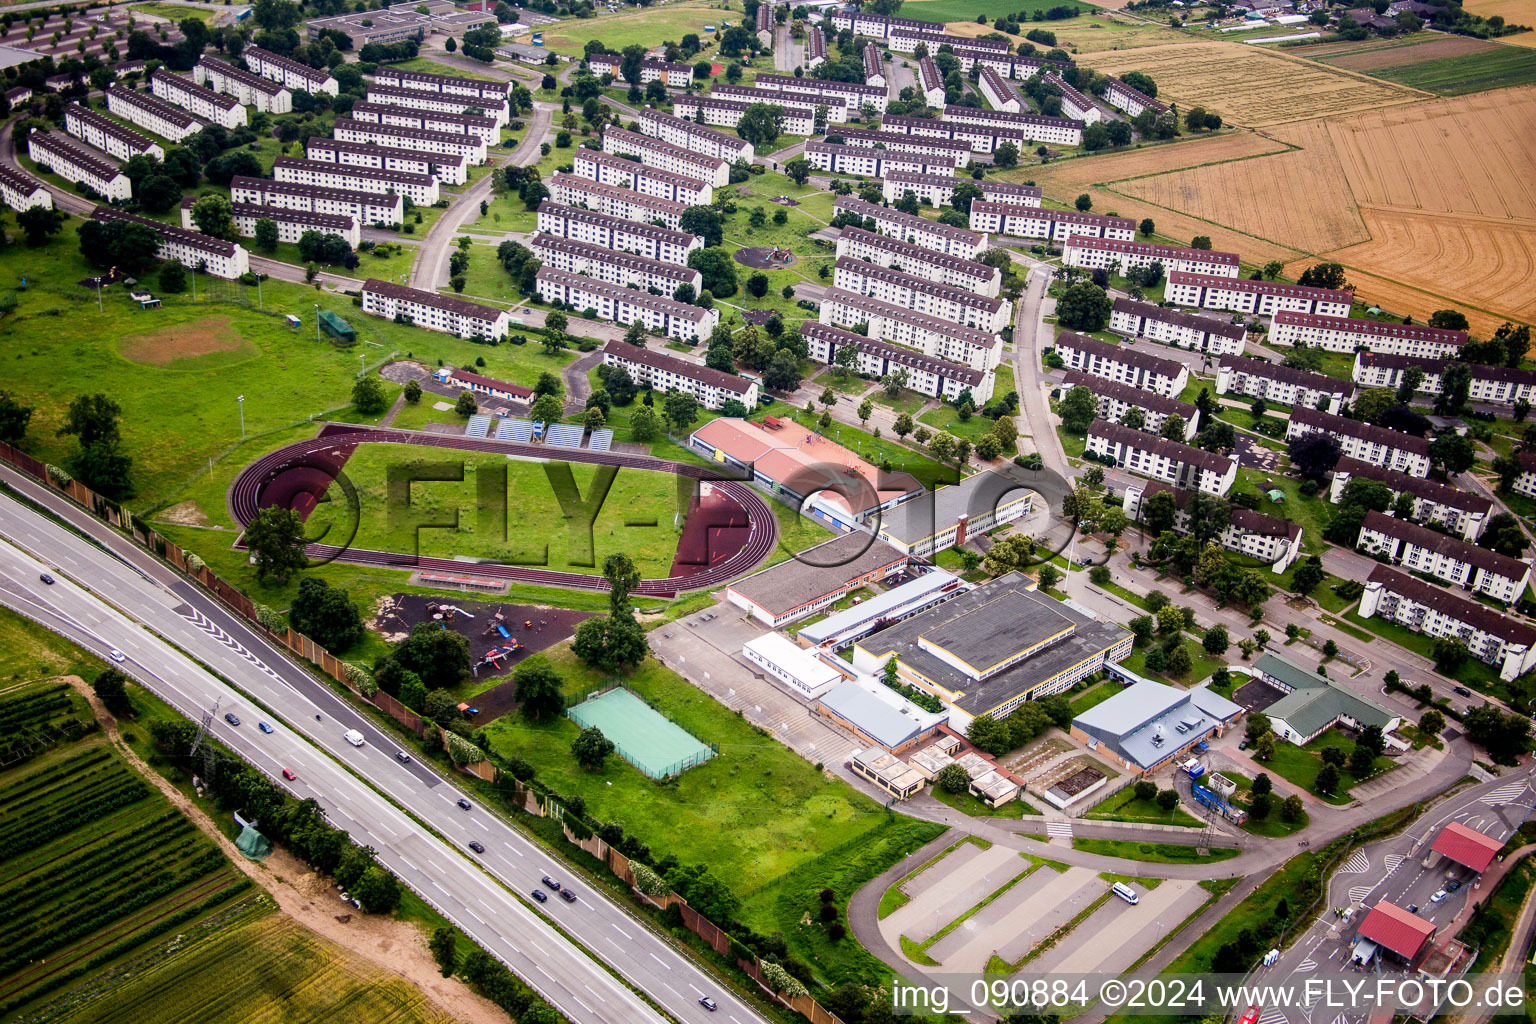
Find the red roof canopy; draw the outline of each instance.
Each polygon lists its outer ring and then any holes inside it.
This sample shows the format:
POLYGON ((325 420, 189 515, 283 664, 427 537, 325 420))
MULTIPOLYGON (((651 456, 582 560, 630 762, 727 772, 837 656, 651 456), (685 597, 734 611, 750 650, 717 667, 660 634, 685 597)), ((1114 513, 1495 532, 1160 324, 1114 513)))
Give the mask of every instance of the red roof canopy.
POLYGON ((1503 847, 1503 842, 1493 837, 1480 832, 1458 822, 1450 822, 1443 829, 1432 845, 1432 849, 1479 873, 1484 871, 1503 847))
POLYGON ((1383 900, 1371 909, 1359 927, 1359 935, 1380 944, 1398 955, 1410 960, 1414 959, 1435 930, 1434 924, 1402 908, 1383 900))

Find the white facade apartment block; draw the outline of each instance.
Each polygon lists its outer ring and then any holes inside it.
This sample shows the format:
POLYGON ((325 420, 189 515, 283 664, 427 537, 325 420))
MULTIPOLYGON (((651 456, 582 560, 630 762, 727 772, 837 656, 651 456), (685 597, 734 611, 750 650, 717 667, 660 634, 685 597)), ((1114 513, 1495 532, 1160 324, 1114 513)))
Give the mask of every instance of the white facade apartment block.
POLYGON ((989 67, 983 67, 979 73, 977 85, 981 96, 996 110, 1016 114, 1021 112, 1021 103, 1018 95, 1005 78, 989 67))
POLYGON ((105 90, 109 111, 154 134, 178 143, 205 127, 205 123, 182 110, 155 97, 138 92, 114 83, 105 90))
POLYGON ((1000 292, 1001 271, 996 268, 972 261, 948 256, 929 249, 860 228, 845 227, 836 242, 836 255, 866 260, 953 287, 969 289, 981 295, 996 298, 1000 292))
POLYGON ((903 132, 889 132, 877 130, 844 128, 828 134, 840 135, 846 145, 864 148, 882 147, 887 152, 921 155, 935 163, 946 162, 950 168, 963 168, 971 163, 971 150, 967 144, 944 139, 911 135, 903 132))
POLYGON ((687 208, 683 204, 650 196, 630 189, 604 184, 591 179, 557 171, 547 182, 550 195, 558 203, 570 206, 577 206, 619 218, 644 223, 660 222, 674 231, 679 230, 681 217, 687 208))
MULTIPOLYGON (((660 79, 668 88, 685 89, 692 81, 692 65, 646 58, 642 62, 640 80, 641 85, 660 79)), ((612 76, 616 81, 621 79, 622 56, 613 54, 594 54, 587 59, 589 70, 597 77, 612 76)))
POLYGON ((648 331, 685 341, 707 339, 719 319, 719 312, 675 301, 669 297, 654 296, 644 291, 611 284, 544 265, 536 273, 536 289, 545 302, 560 302, 577 310, 594 310, 597 318, 624 324, 641 322, 648 331))
POLYGON ((1042 208, 1037 206, 986 199, 972 201, 969 223, 971 230, 988 234, 994 233, 1014 237, 1047 239, 1053 241, 1063 241, 1075 235, 1129 239, 1135 235, 1135 222, 1128 218, 1042 208))
POLYGON ((1220 496, 1225 495, 1235 482, 1237 462, 1226 457, 1138 430, 1096 419, 1088 430, 1086 450, 1113 459, 1116 466, 1179 488, 1202 491, 1220 496))
POLYGON ((1089 336, 1063 330, 1055 340, 1055 349, 1068 368, 1170 398, 1180 395, 1188 383, 1189 371, 1183 363, 1154 355, 1132 347, 1110 344, 1089 336))
MULTIPOLYGON (((695 121, 701 109, 703 113, 703 124, 710 125, 735 127, 753 104, 743 100, 716 98, 712 96, 684 96, 674 97, 673 110, 677 116, 695 121)), ((815 133, 815 108, 804 104, 786 105, 776 103, 784 113, 783 130, 785 134, 807 136, 815 133)))
POLYGON ((205 267, 207 273, 226 279, 237 279, 250 271, 248 251, 238 244, 106 207, 99 206, 92 212, 92 219, 99 221, 124 221, 144 225, 156 233, 158 240, 156 258, 165 261, 177 261, 190 268, 205 267))
POLYGON ((1341 457, 1333 472, 1329 495, 1330 502, 1339 504, 1350 480, 1359 477, 1382 482, 1392 491, 1394 504, 1401 494, 1406 493, 1412 498, 1412 508, 1407 516, 1410 521, 1440 527, 1474 544, 1482 534, 1492 509, 1492 500, 1449 485, 1410 476, 1347 457, 1341 457))
POLYGON ((511 94, 512 82, 495 82, 407 70, 387 65, 380 65, 374 73, 373 79, 376 84, 442 94, 488 100, 504 100, 511 94))
POLYGON ((1273 345, 1304 345, 1334 352, 1351 353, 1362 347, 1376 352, 1429 359, 1453 357, 1468 340, 1468 332, 1343 317, 1329 317, 1282 312, 1275 315, 1267 342, 1273 345))
POLYGON ((1006 300, 978 295, 973 292, 936 283, 924 278, 849 257, 841 257, 834 262, 833 284, 836 288, 865 295, 924 314, 994 334, 1001 332, 1010 322, 1011 304, 1006 300))
POLYGON ((663 392, 678 391, 693 395, 704 408, 718 410, 729 400, 739 401, 750 411, 758 405, 759 389, 755 382, 657 351, 610 340, 604 347, 603 358, 605 365, 624 368, 635 381, 663 392))
POLYGON ((946 158, 938 158, 916 153, 893 152, 883 149, 864 148, 809 139, 804 145, 804 156, 816 169, 832 174, 871 178, 884 178, 893 173, 938 174, 953 171, 953 162, 946 158))
POLYGON ((641 163, 601 151, 579 148, 574 151, 573 170, 576 175, 606 184, 635 190, 643 194, 679 203, 685 206, 709 205, 713 198, 713 186, 698 179, 659 170, 641 163))
POLYGON ((333 125, 334 137, 348 141, 377 144, 385 147, 414 149, 426 153, 443 153, 462 157, 475 166, 483 165, 487 158, 487 146, 484 138, 478 135, 459 132, 445 132, 349 118, 337 118, 333 125))
POLYGON ((1062 259, 1064 265, 1086 269, 1117 268, 1122 275, 1125 270, 1149 266, 1154 262, 1161 262, 1166 273, 1185 271, 1234 278, 1239 274, 1240 262, 1237 254, 1224 252, 1082 236, 1074 236, 1064 245, 1062 259))
POLYGON ((53 208, 53 199, 52 194, 43 183, 20 169, 6 165, 0 164, 0 202, 18 213, 39 205, 47 210, 53 208))
POLYGON ((750 162, 755 154, 753 145, 735 136, 713 130, 676 116, 647 107, 641 113, 638 123, 641 131, 679 147, 730 163, 745 159, 750 162))
POLYGON ((1059 90, 1061 94, 1062 110, 1070 117, 1081 121, 1086 125, 1100 122, 1103 118, 1103 114, 1091 98, 1068 83, 1055 73, 1044 74, 1045 81, 1059 90))
POLYGON ((292 112, 292 96, 288 89, 264 77, 239 69, 224 61, 205 55, 193 70, 195 81, 217 92, 230 96, 240 104, 253 106, 259 111, 275 115, 292 112))
POLYGON ((887 84, 884 72, 880 48, 875 43, 871 42, 863 46, 862 54, 866 84, 884 88, 887 84))
POLYGON ((75 103, 65 109, 65 128, 69 134, 117 159, 126 161, 137 155, 150 156, 157 160, 164 160, 164 149, 145 136, 126 128, 96 111, 75 103))
POLYGON ((992 371, 999 365, 1003 346, 997 335, 913 311, 897 305, 834 287, 824 294, 820 307, 820 322, 839 327, 867 324, 870 336, 884 338, 920 351, 929 356, 963 365, 978 371, 992 371))
POLYGON ((126 200, 131 198, 132 187, 130 181, 116 164, 103 156, 94 155, 64 142, 56 136, 34 129, 28 137, 28 156, 41 168, 46 168, 67 181, 87 184, 99 194, 113 200, 126 200))
POLYGON ((274 160, 273 178, 278 181, 312 185, 324 188, 382 193, 394 192, 406 196, 419 206, 432 206, 440 197, 438 180, 428 175, 419 175, 377 168, 329 163, 288 157, 279 157, 274 160))
MULTIPOLYGON (((775 104, 786 107, 809 107, 815 110, 824 109, 826 121, 830 123, 846 123, 849 119, 849 97, 841 95, 811 95, 761 87, 737 86, 717 83, 710 88, 709 98, 750 104, 760 102, 775 104)), ((853 111, 856 115, 859 109, 855 106, 853 111)))
POLYGON ((1195 405, 1071 369, 1065 375, 1064 383, 1068 388, 1081 386, 1089 389, 1097 400, 1096 417, 1118 425, 1133 408, 1139 410, 1145 419, 1143 429, 1147 432, 1160 435, 1170 416, 1177 415, 1184 421, 1184 440, 1189 440, 1199 429, 1200 411, 1195 405))
POLYGON ((1427 477, 1430 469, 1429 442, 1422 438, 1303 407, 1294 407, 1287 426, 1286 440, 1291 441, 1309 432, 1317 431, 1329 434, 1339 441, 1343 455, 1377 466, 1382 466, 1414 477, 1427 477))
POLYGON ((1474 601, 1467 600, 1445 589, 1384 566, 1378 566, 1372 571, 1361 600, 1359 614, 1366 618, 1379 616, 1420 634, 1461 639, 1474 657, 1499 669, 1502 680, 1512 681, 1536 666, 1536 629, 1474 601))
POLYGON ((913 391, 954 402, 968 388, 978 405, 986 403, 994 395, 995 375, 941 359, 936 359, 877 338, 871 338, 814 321, 806 321, 799 328, 808 348, 809 358, 819 363, 832 364, 839 349, 850 345, 856 348, 858 357, 853 366, 854 372, 876 379, 904 371, 907 376, 905 385, 913 391))
POLYGON ((488 147, 495 145, 500 139, 500 128, 493 117, 485 115, 467 115, 425 110, 372 101, 354 103, 349 115, 353 120, 402 127, 414 131, 418 129, 452 135, 469 135, 480 139, 488 147))
POLYGON ((933 107, 940 107, 945 103, 946 91, 942 74, 938 70, 936 63, 931 56, 918 59, 917 78, 918 86, 926 105, 933 107))
POLYGON ((1111 77, 1104 98, 1109 104, 1126 113, 1129 117, 1134 118, 1145 110, 1150 109, 1160 114, 1168 109, 1165 105, 1115 78, 1111 77))
MULTIPOLYGON (((271 220, 277 229, 279 242, 297 243, 306 232, 311 231, 337 235, 347 241, 348 245, 355 249, 360 241, 360 229, 352 217, 236 202, 232 204, 232 222, 241 237, 255 237, 257 222, 263 219, 271 220)), ((196 230, 190 211, 197 197, 184 198, 181 208, 182 227, 187 230, 196 230)))
POLYGON ((681 266, 686 265, 689 253, 704 246, 700 236, 623 219, 557 203, 546 198, 539 207, 537 218, 537 231, 681 266))
POLYGON ((1513 492, 1529 497, 1536 498, 1536 453, 1522 452, 1516 455, 1521 464, 1521 470, 1512 487, 1513 492))
POLYGON ((1005 128, 1024 132, 1026 137, 1033 141, 1052 142, 1063 145, 1081 146, 1083 123, 1078 120, 1002 110, 989 110, 951 105, 945 107, 943 119, 956 124, 990 128, 1005 128))
POLYGON ((369 278, 364 284, 361 293, 363 312, 391 320, 402 318, 417 327, 451 334, 467 339, 478 336, 488 339, 502 339, 509 333, 511 318, 507 311, 470 302, 465 300, 369 278))
POLYGON ((1116 298, 1112 306, 1109 330, 1135 339, 1142 337, 1183 348, 1219 356, 1240 355, 1245 347, 1246 329, 1242 324, 1234 324, 1165 308, 1156 304, 1124 298, 1116 298))
POLYGON ((956 177, 952 174, 923 174, 893 171, 884 176, 883 195, 887 202, 896 202, 906 191, 912 191, 918 199, 936 207, 952 205, 954 188, 963 182, 978 187, 986 201, 1038 208, 1042 201, 1042 190, 1038 187, 956 177))
POLYGON ((360 224, 390 226, 401 224, 403 217, 403 202, 399 193, 377 193, 327 188, 260 178, 238 176, 232 179, 230 187, 232 202, 351 218, 360 224))
POLYGON ((410 150, 315 136, 306 141, 306 158, 312 161, 321 161, 346 166, 380 169, 434 177, 443 185, 462 185, 468 181, 468 165, 463 156, 421 153, 410 150))
POLYGON ((826 61, 826 47, 824 31, 818 26, 812 26, 807 29, 807 34, 805 46, 806 58, 805 68, 813 69, 826 61))
POLYGON ((440 113, 465 114, 476 113, 493 118, 502 127, 510 121, 509 102, 505 97, 498 99, 479 99, 373 84, 367 88, 366 102, 440 113))
POLYGON ((754 83, 754 88, 769 89, 806 97, 809 102, 830 104, 839 101, 833 97, 841 97, 841 101, 852 111, 858 112, 867 107, 872 108, 875 114, 883 114, 887 105, 887 89, 858 83, 848 83, 779 75, 759 75, 754 83))
POLYGON ((1176 271, 1169 274, 1165 292, 1166 300, 1182 306, 1231 311, 1260 316, 1273 316, 1281 311, 1326 316, 1348 316, 1353 300, 1353 293, 1346 291, 1176 271))
POLYGON ((995 47, 995 42, 976 39, 964 39, 952 43, 953 54, 961 61, 962 72, 968 74, 977 63, 991 68, 1005 77, 1022 81, 1044 72, 1053 71, 1059 74, 1070 68, 1070 64, 1033 57, 1008 54, 1006 48, 983 48, 982 43, 989 47, 995 47))
POLYGON ((314 94, 324 93, 334 97, 339 94, 339 83, 328 71, 311 68, 297 61, 258 47, 247 47, 241 52, 241 56, 252 71, 291 90, 298 89, 314 94))
POLYGON ((1337 415, 1343 404, 1352 400, 1357 390, 1354 385, 1321 374, 1287 367, 1260 359, 1247 359, 1223 355, 1218 363, 1216 389, 1218 395, 1232 394, 1264 399, 1268 403, 1317 409, 1320 402, 1323 411, 1337 415))
POLYGON ((603 131, 603 151, 613 154, 638 157, 645 164, 671 173, 702 180, 714 187, 723 187, 729 184, 730 164, 723 160, 710 157, 656 138, 609 125, 603 131))
MULTIPOLYGON (((1218 544, 1225 549, 1255 560, 1269 563, 1273 572, 1282 573, 1302 555, 1301 543, 1302 527, 1295 523, 1262 513, 1233 506, 1228 524, 1216 539, 1218 544)), ((1189 534, 1192 522, 1189 507, 1191 492, 1158 483, 1128 485, 1125 490, 1124 509, 1131 522, 1139 522, 1147 499, 1158 493, 1165 491, 1174 495, 1177 511, 1174 523, 1175 532, 1189 534)))
POLYGON ((682 284, 692 285, 696 293, 702 288, 702 276, 699 271, 675 264, 648 259, 608 248, 553 235, 537 234, 529 245, 543 264, 569 273, 589 276, 607 283, 627 287, 632 284, 642 289, 655 289, 669 299, 682 284))
POLYGON ((1387 556, 1407 570, 1428 575, 1447 584, 1457 585, 1507 605, 1516 602, 1526 589, 1530 578, 1530 565, 1525 562, 1372 510, 1367 512, 1359 536, 1357 548, 1367 554, 1387 556))
MULTIPOLYGON (((1424 375, 1415 391, 1422 394, 1439 395, 1443 390, 1443 374, 1453 361, 1361 351, 1356 356, 1352 377, 1357 384, 1368 387, 1398 387, 1403 378, 1404 370, 1418 368, 1424 375)), ((1468 394, 1470 400, 1492 404, 1512 405, 1520 401, 1536 404, 1536 372, 1523 369, 1465 363, 1471 373, 1468 394)))
POLYGON ((975 260, 985 245, 984 235, 964 229, 941 224, 921 217, 905 214, 888 207, 866 202, 853 196, 839 194, 834 201, 834 214, 845 213, 856 215, 862 222, 873 220, 878 232, 921 247, 965 260, 975 260))
POLYGON ((247 124, 246 109, 232 97, 224 96, 198 85, 190 80, 161 69, 155 72, 151 79, 151 85, 154 95, 167 102, 186 110, 198 118, 231 129, 247 124))

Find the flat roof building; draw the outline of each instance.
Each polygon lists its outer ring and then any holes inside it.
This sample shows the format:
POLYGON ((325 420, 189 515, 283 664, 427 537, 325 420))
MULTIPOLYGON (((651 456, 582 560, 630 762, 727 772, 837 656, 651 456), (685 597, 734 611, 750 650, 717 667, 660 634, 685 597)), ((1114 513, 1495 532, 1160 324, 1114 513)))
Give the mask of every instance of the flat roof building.
POLYGON ((869 677, 863 677, 834 686, 824 692, 815 703, 814 710, 831 719, 867 743, 872 743, 894 754, 900 754, 930 740, 938 733, 948 717, 947 713, 926 711, 887 686, 869 677))
POLYGON ((1242 707, 1203 686, 1186 690, 1151 681, 1137 682, 1073 719, 1069 734, 1087 745, 1090 751, 1140 775, 1156 772, 1211 736, 1219 736, 1244 713, 1242 707))
POLYGON ((818 621, 800 627, 795 634, 802 644, 836 650, 843 649, 892 620, 908 617, 969 590, 971 586, 953 574, 935 567, 926 573, 818 621))
POLYGON ((880 539, 916 558, 933 559, 938 552, 963 545, 968 540, 1028 516, 1032 510, 1035 491, 998 473, 977 473, 957 483, 943 486, 895 506, 880 517, 877 533, 880 539))
POLYGON ((796 644, 775 632, 768 632, 746 643, 741 650, 745 659, 763 669, 775 679, 789 686, 796 695, 808 699, 818 698, 848 680, 844 673, 812 652, 796 644))
POLYGON ((908 556, 864 533, 849 533, 818 544, 796 558, 762 570, 736 581, 726 589, 727 599, 765 624, 776 627, 817 613, 851 592, 871 583, 878 583, 902 571, 908 565, 908 556))

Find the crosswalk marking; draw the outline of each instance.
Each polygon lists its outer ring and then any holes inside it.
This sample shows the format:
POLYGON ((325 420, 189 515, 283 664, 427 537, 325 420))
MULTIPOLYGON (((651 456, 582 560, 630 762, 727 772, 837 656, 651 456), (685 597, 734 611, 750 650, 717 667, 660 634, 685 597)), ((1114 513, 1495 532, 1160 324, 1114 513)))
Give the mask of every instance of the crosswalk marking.
POLYGON ((1512 803, 1525 790, 1526 784, 1523 780, 1502 786, 1493 791, 1483 798, 1483 802, 1491 806, 1497 806, 1512 803))
POLYGON ((1352 903, 1359 904, 1366 898, 1375 886, 1356 886, 1349 889, 1349 896, 1352 903))
POLYGON ((1073 829, 1071 821, 1050 821, 1046 823, 1046 830, 1049 837, 1069 839, 1073 837, 1073 829))
POLYGON ((1364 850, 1356 850, 1339 873, 1365 873, 1369 867, 1369 860, 1364 850))
POLYGON ((1297 971, 1310 971, 1316 969, 1318 964, 1315 960, 1308 958, 1302 961, 1296 968, 1297 971))
POLYGON ((1385 857, 1384 862, 1385 872, 1388 874, 1392 873, 1403 861, 1407 859, 1405 855, 1399 854, 1392 854, 1385 857))
POLYGON ((1276 1009, 1272 1009, 1262 1013, 1258 1019, 1258 1024, 1287 1024, 1287 1018, 1283 1010, 1276 1009))

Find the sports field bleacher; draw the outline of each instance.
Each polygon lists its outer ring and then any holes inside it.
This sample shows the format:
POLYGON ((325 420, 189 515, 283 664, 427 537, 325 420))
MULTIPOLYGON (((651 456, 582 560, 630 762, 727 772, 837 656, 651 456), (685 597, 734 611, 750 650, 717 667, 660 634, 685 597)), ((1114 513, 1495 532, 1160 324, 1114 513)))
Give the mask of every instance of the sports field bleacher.
POLYGON ((477 414, 470 417, 466 426, 465 435, 471 437, 486 437, 489 433, 492 417, 484 414, 477 414))
POLYGON ((591 432, 588 448, 591 450, 598 451, 610 451, 614 433, 612 429, 604 427, 591 432))
POLYGON ((525 418, 506 418, 500 420, 497 424, 495 435, 495 440, 522 443, 528 443, 531 439, 533 427, 533 421, 525 418))
POLYGON ((584 427, 575 424, 551 423, 546 426, 545 442, 546 446, 577 449, 581 447, 581 442, 584 432, 584 427))

